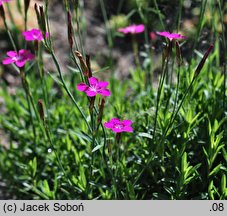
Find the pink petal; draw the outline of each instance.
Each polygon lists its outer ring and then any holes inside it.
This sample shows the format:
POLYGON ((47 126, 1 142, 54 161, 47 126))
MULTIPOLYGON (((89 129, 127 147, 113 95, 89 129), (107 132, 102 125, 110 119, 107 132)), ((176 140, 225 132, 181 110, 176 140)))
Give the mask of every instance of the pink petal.
POLYGON ((33 41, 34 39, 32 35, 28 34, 27 34, 25 35, 24 36, 26 41, 33 41))
POLYGON ((130 126, 133 122, 130 120, 123 120, 122 123, 124 126, 130 126))
POLYGON ((127 27, 118 29, 118 31, 123 33, 125 34, 129 33, 134 34, 140 33, 144 31, 145 27, 143 24, 139 24, 141 25, 131 25, 127 27))
POLYGON ((14 62, 12 59, 13 58, 7 58, 5 59, 1 62, 5 65, 10 64, 14 62))
POLYGON ((35 55, 30 53, 29 52, 26 56, 28 60, 31 60, 35 58, 35 55))
POLYGON ((123 128, 123 131, 128 132, 133 132, 133 130, 131 126, 127 126, 123 128))
POLYGON ((87 96, 92 97, 96 96, 97 92, 89 90, 84 91, 86 92, 87 96))
POLYGON ((185 36, 180 35, 182 34, 172 33, 172 34, 168 32, 157 32, 158 35, 166 37, 170 40, 177 39, 183 39, 188 37, 185 36))
POLYGON ((23 67, 25 65, 26 61, 27 60, 24 60, 20 61, 16 61, 15 64, 19 67, 23 67))
POLYGON ((107 82, 101 81, 99 82, 98 83, 98 87, 103 88, 107 87, 109 83, 107 82))
POLYGON ((98 83, 98 79, 94 77, 90 77, 92 78, 89 78, 89 81, 90 85, 96 85, 98 83))
POLYGON ((13 57, 17 56, 17 52, 15 51, 8 51, 7 54, 9 57, 13 57))
POLYGON ((110 122, 105 122, 104 125, 106 128, 111 128, 109 129, 113 128, 113 124, 110 122))
POLYGON ((112 118, 109 122, 111 122, 113 124, 121 124, 121 123, 120 119, 116 118, 112 118))
POLYGON ((30 41, 39 40, 39 41, 43 39, 43 36, 41 30, 37 29, 30 29, 32 30, 25 31, 21 34, 23 34, 25 38, 25 40, 30 41))
POLYGON ((140 33, 144 31, 145 27, 143 24, 141 24, 136 26, 135 27, 135 33, 140 33))
POLYGON ((117 133, 123 132, 124 131, 120 128, 114 128, 116 127, 112 128, 113 131, 117 133))
POLYGON ((130 32, 129 31, 127 27, 126 28, 122 28, 118 29, 118 33, 119 32, 126 34, 130 32))
POLYGON ((20 51, 19 49, 19 54, 22 55, 26 54, 28 51, 23 49, 21 49, 20 51))
POLYGON ((88 87, 85 83, 81 83, 77 85, 77 88, 78 90, 83 92, 87 90, 88 88, 88 87))
POLYGON ((110 90, 106 89, 98 91, 99 94, 103 96, 110 96, 111 92, 110 94, 110 90))
POLYGON ((157 32, 158 35, 168 37, 170 36, 170 33, 168 32, 157 32))

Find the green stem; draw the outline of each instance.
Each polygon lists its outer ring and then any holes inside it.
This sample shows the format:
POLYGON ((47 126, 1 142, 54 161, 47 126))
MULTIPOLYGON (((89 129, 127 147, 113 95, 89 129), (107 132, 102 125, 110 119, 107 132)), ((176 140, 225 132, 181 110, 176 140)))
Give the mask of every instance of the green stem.
POLYGON ((104 1, 103 0, 99 0, 100 4, 103 17, 105 25, 106 33, 107 31, 107 40, 109 48, 109 53, 110 67, 113 68, 113 55, 112 51, 113 45, 113 37, 112 33, 110 29, 109 23, 106 10, 105 7, 104 1))
POLYGON ((133 51, 134 55, 137 68, 141 68, 140 63, 139 57, 138 44, 136 41, 135 35, 133 33, 132 35, 132 43, 133 51))
POLYGON ((182 14, 183 0, 180 0, 180 5, 178 14, 177 27, 177 32, 179 32, 180 28, 180 23, 182 14))
POLYGON ((157 11, 160 22, 163 30, 165 30, 165 27, 161 16, 161 12, 160 11, 156 0, 153 0, 155 7, 156 11, 157 11))
POLYGON ((9 30, 6 20, 5 19, 3 20, 5 28, 9 37, 11 44, 12 45, 14 50, 17 51, 17 49, 12 36, 11 32, 9 30))
POLYGON ((199 40, 198 40, 201 33, 202 28, 203 20, 205 16, 204 15, 207 3, 207 0, 203 0, 205 1, 202 1, 200 11, 199 21, 197 30, 195 39, 191 50, 192 50, 191 54, 191 58, 189 59, 193 60, 192 56, 195 49, 199 40))
MULTIPOLYGON (((42 49, 39 42, 37 44, 37 48, 36 53, 38 57, 38 61, 37 59, 38 64, 38 68, 41 81, 42 91, 43 96, 44 100, 46 106, 48 107, 49 101, 48 102, 47 88, 46 79, 45 81, 44 74, 43 64, 42 53, 42 49)), ((47 116, 49 116, 49 113, 47 108, 47 116)))
POLYGON ((50 131, 48 127, 48 126, 44 120, 43 125, 44 123, 45 133, 52 148, 54 152, 57 159, 59 165, 62 171, 67 179, 70 186, 72 186, 73 185, 70 179, 70 178, 66 172, 63 166, 60 158, 57 152, 57 151, 54 146, 53 142, 51 138, 50 131))
POLYGON ((60 79, 62 83, 63 87, 74 104, 80 113, 84 120, 90 132, 92 132, 92 129, 88 122, 86 117, 85 115, 79 106, 71 93, 68 88, 66 84, 62 75, 60 66, 54 53, 53 49, 51 49, 50 52, 54 61, 56 67, 59 74, 60 79))
POLYGON ((161 76, 158 87, 157 100, 156 108, 155 113, 155 117, 154 126, 153 137, 155 141, 156 132, 157 124, 157 120, 158 116, 159 106, 161 95, 162 90, 164 83, 164 82, 166 75, 169 58, 170 57, 168 57, 164 59, 164 62, 162 66, 162 71, 161 76))
MULTIPOLYGON (((170 127, 175 120, 179 111, 182 106, 185 99, 192 87, 195 80, 196 80, 197 76, 194 76, 192 80, 185 93, 175 113, 173 117, 172 116, 172 120, 173 121, 169 122, 168 126, 163 135, 161 140, 160 144, 164 141, 165 137, 168 132, 170 128, 170 127)), ((133 185, 135 185, 145 170, 150 164, 153 158, 153 155, 151 155, 148 160, 147 163, 137 177, 133 185)))
POLYGON ((33 121, 33 117, 30 103, 28 94, 26 89, 25 84, 23 79, 21 79, 23 88, 25 92, 26 96, 27 104, 28 104, 28 108, 30 116, 30 119, 32 127, 34 139, 35 146, 36 148, 36 136, 37 138, 36 133, 36 131, 35 126, 33 121))
POLYGON ((226 102, 225 103, 226 99, 226 83, 227 77, 225 76, 227 76, 226 72, 227 56, 226 38, 225 35, 225 29, 223 17, 223 14, 221 6, 220 0, 218 0, 218 5, 221 22, 222 30, 222 43, 224 59, 223 64, 224 83, 223 86, 223 110, 225 110, 226 102))

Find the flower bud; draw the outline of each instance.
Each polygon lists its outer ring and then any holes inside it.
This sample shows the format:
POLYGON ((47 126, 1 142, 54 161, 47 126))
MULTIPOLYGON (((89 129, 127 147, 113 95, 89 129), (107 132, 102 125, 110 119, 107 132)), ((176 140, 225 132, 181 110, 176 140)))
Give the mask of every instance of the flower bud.
POLYGON ((93 110, 95 103, 95 98, 97 97, 93 96, 95 97, 90 97, 90 101, 89 110, 91 114, 93 111, 93 110))
POLYGON ((73 46, 73 34, 72 19, 71 13, 69 10, 67 14, 68 26, 68 40, 71 50, 73 46))
POLYGON ((92 73, 90 63, 90 56, 88 55, 86 55, 86 63, 88 70, 88 76, 89 78, 92 77, 92 73))
POLYGON ((212 43, 204 55, 202 59, 197 67, 195 71, 194 77, 198 76, 202 69, 204 65, 206 60, 208 57, 214 46, 213 47, 212 43))
POLYGON ((36 14, 39 27, 40 27, 40 15, 37 4, 35 3, 34 7, 36 14))
POLYGON ((105 102, 105 98, 102 98, 101 103, 99 105, 99 109, 98 120, 98 124, 100 124, 102 119, 103 113, 105 102))
POLYGON ((45 120, 44 107, 42 100, 40 98, 38 101, 38 109, 40 117, 44 123, 45 120))
POLYGON ((46 35, 46 25, 45 14, 43 8, 43 6, 39 6, 40 16, 40 27, 42 31, 43 35, 46 35))

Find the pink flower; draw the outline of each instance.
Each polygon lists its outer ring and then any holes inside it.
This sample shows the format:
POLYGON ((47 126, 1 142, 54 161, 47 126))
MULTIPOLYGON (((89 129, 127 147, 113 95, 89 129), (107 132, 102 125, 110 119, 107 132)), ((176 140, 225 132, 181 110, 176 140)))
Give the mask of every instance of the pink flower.
POLYGON ((107 82, 102 81, 98 81, 98 79, 94 77, 90 77, 89 80, 90 86, 86 85, 88 84, 82 83, 78 84, 77 87, 78 90, 86 93, 88 95, 86 96, 93 97, 97 95, 95 94, 99 94, 103 96, 110 96, 110 91, 107 89, 106 88, 109 83, 107 82))
POLYGON ((183 39, 188 38, 186 36, 182 36, 181 34, 166 32, 157 32, 158 35, 166 37, 171 41, 174 39, 183 39))
POLYGON ((133 34, 137 34, 143 32, 145 28, 143 24, 139 24, 141 25, 131 25, 124 28, 121 28, 117 30, 120 32, 126 34, 130 33, 133 34))
POLYGON ((133 128, 131 127, 132 121, 130 120, 122 120, 122 121, 116 118, 112 118, 109 122, 105 122, 104 125, 105 127, 114 130, 112 131, 116 133, 127 132, 133 132, 133 128))
POLYGON ((3 2, 9 2, 11 0, 0 0, 0 6, 1 6, 3 2))
MULTIPOLYGON (((43 38, 42 31, 38 29, 30 29, 32 30, 25 31, 22 33, 25 38, 25 40, 30 41, 38 40, 39 41, 43 40, 43 38)), ((46 37, 48 37, 48 33, 46 33, 46 37)))
POLYGON ((21 49, 21 50, 18 51, 20 52, 14 51, 9 51, 7 52, 7 56, 10 56, 2 61, 2 62, 4 65, 14 63, 19 67, 23 67, 25 65, 26 61, 27 61, 31 60, 35 58, 35 55, 31 54, 30 51, 21 49))

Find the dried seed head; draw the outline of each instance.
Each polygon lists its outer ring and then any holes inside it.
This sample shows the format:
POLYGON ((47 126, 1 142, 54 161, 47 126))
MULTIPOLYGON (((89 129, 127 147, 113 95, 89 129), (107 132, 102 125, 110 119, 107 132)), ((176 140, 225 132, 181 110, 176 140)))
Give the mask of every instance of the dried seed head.
POLYGON ((88 77, 89 75, 88 68, 84 60, 82 55, 79 51, 75 51, 75 54, 77 57, 79 59, 81 68, 84 75, 84 76, 88 77))
POLYGON ((45 120, 44 107, 42 100, 40 98, 38 101, 38 109, 40 117, 44 123, 45 120))
POLYGON ((88 55, 86 55, 86 63, 88 70, 88 76, 89 78, 92 77, 92 72, 90 64, 90 56, 88 55))

